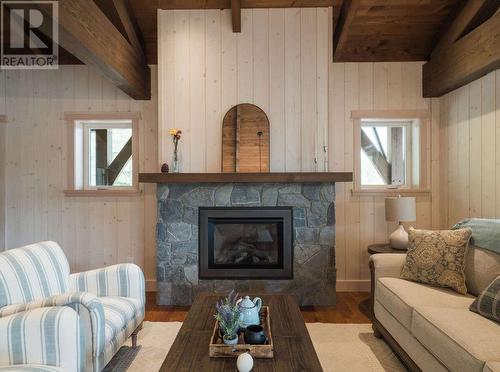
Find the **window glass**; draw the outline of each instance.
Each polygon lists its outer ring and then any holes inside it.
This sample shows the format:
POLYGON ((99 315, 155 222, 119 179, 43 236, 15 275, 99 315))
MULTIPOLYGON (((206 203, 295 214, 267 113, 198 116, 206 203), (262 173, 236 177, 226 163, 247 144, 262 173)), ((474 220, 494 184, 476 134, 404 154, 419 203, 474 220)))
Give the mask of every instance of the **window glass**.
POLYGON ((132 176, 132 130, 131 123, 125 124, 99 124, 93 123, 87 125, 88 145, 88 185, 93 187, 106 186, 124 186, 129 187, 133 185, 132 176))
POLYGON ((407 150, 410 132, 407 130, 412 123, 400 123, 392 122, 388 123, 380 122, 362 122, 360 134, 361 136, 360 141, 361 145, 360 154, 361 186, 398 186, 407 184, 408 167, 407 150))

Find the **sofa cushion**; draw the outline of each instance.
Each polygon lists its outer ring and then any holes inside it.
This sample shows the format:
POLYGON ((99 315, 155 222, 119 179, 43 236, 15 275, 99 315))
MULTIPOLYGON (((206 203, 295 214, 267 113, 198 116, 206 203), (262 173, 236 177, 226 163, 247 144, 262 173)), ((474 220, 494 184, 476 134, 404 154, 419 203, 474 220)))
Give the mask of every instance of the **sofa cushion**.
POLYGON ((398 278, 383 277, 378 279, 376 286, 376 299, 394 316, 399 320, 402 325, 408 329, 411 328, 412 311, 415 306, 430 306, 456 308, 468 310, 469 305, 474 301, 474 297, 467 295, 462 295, 448 289, 428 286, 398 278))
POLYGON ((416 306, 413 311, 413 317, 411 329, 414 336, 439 360, 451 370, 456 371, 482 371, 486 361, 500 362, 500 325, 468 310, 467 308, 450 308, 444 309, 440 307, 428 306, 416 306))
POLYGON ((376 318, 385 329, 391 336, 403 349, 408 355, 418 366, 422 371, 443 372, 449 372, 443 364, 434 357, 411 333, 411 332, 404 327, 402 327, 398 320, 392 315, 377 301, 374 302, 374 313, 376 318))
POLYGON ((439 231, 427 230, 417 230, 410 227, 409 234, 409 240, 408 251, 405 264, 402 269, 400 277, 402 278, 436 286, 449 287, 462 294, 466 294, 467 290, 465 280, 465 260, 468 246, 472 230, 469 228, 454 230, 443 230, 439 231))
POLYGON ((488 361, 485 365, 483 369, 483 372, 500 372, 500 362, 496 362, 488 361))
POLYGON ((486 289, 486 288, 496 277, 500 275, 500 254, 472 245, 470 245, 466 258, 466 265, 465 270, 467 291, 473 295, 477 296, 486 289))

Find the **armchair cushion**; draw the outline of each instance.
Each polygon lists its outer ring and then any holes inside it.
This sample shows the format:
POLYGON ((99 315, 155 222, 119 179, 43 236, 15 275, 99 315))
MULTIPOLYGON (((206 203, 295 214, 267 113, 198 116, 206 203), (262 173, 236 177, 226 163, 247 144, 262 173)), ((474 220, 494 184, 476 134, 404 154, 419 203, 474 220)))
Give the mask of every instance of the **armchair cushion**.
POLYGON ((69 283, 70 291, 83 292, 89 292, 94 294, 99 297, 108 296, 114 296, 134 298, 145 304, 145 283, 142 270, 136 264, 118 264, 103 268, 69 275, 69 283))
POLYGON ((58 367, 67 372, 83 371, 83 348, 84 338, 77 313, 68 307, 46 307, 22 312, 0 318, 0 366, 14 368, 22 368, 18 365, 32 364, 58 367))
POLYGON ((142 321, 144 317, 144 308, 140 301, 134 298, 114 297, 103 297, 99 298, 103 305, 106 325, 105 326, 105 363, 109 362, 116 352, 139 325, 142 321))

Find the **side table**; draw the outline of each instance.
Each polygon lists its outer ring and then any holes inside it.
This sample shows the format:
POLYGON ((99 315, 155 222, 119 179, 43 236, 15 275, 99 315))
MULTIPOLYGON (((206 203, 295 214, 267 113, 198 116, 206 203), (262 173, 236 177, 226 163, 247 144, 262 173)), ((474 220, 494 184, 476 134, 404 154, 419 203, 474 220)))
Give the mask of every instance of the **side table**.
POLYGON ((369 254, 384 253, 404 253, 408 252, 405 250, 401 250, 393 248, 389 243, 381 243, 377 244, 374 244, 368 245, 367 249, 369 254))

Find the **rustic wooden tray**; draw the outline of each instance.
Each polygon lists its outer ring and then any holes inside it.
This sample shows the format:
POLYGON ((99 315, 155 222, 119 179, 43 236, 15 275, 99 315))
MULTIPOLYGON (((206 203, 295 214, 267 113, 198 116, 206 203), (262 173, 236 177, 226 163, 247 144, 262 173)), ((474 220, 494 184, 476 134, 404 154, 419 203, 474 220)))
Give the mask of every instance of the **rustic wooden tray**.
POLYGON ((238 343, 237 345, 228 345, 224 344, 222 339, 219 334, 218 329, 218 323, 216 320, 209 346, 209 357, 238 357, 241 353, 248 352, 254 358, 274 358, 274 349, 271 331, 269 308, 268 306, 262 306, 260 313, 261 324, 264 329, 264 331, 268 338, 266 344, 260 345, 255 345, 245 344, 243 331, 239 336, 238 343))

